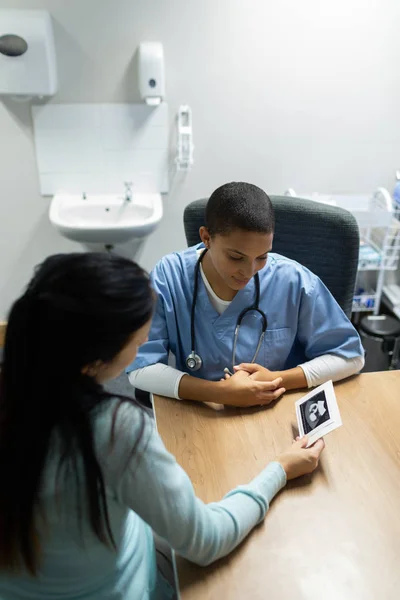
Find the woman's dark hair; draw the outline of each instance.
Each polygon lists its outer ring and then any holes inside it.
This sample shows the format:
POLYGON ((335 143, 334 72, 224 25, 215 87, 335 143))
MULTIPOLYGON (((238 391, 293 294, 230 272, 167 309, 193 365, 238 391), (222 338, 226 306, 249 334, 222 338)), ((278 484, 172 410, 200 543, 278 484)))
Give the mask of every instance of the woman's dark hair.
POLYGON ((241 182, 232 182, 221 186, 214 191, 208 201, 205 214, 205 224, 211 236, 219 234, 226 235, 236 229, 260 233, 273 233, 275 225, 274 213, 270 198, 262 189, 252 184, 241 182))
MULTIPOLYGON (((59 462, 71 464, 77 474, 78 458, 82 461, 88 513, 93 531, 103 543, 115 547, 108 516, 103 476, 95 455, 92 422, 93 410, 113 396, 92 378, 82 373, 82 369, 98 360, 108 363, 123 349, 133 334, 151 318, 153 307, 153 296, 148 275, 132 261, 106 253, 76 253, 51 256, 39 267, 24 293, 12 306, 8 321, 0 381, 0 570, 19 570, 25 567, 32 575, 37 573, 40 556, 40 543, 36 531, 36 515, 40 508, 39 495, 42 475, 50 449, 52 435, 56 431, 61 437, 63 455, 59 462)), ((120 397, 120 402, 132 400, 120 397)))

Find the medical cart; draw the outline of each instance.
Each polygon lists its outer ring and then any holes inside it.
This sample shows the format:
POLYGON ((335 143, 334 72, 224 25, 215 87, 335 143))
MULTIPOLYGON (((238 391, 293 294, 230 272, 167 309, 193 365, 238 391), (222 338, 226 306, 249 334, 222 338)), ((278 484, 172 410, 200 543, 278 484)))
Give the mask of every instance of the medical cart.
POLYGON ((356 219, 360 230, 360 248, 357 277, 352 309, 354 313, 370 311, 375 315, 379 313, 383 290, 387 298, 391 294, 393 298, 392 310, 400 318, 400 287, 392 284, 385 286, 386 273, 395 271, 398 267, 400 252, 400 208, 394 203, 390 194, 385 188, 379 188, 372 194, 339 194, 297 193, 291 188, 284 192, 286 196, 302 198, 341 207, 352 213, 356 219))

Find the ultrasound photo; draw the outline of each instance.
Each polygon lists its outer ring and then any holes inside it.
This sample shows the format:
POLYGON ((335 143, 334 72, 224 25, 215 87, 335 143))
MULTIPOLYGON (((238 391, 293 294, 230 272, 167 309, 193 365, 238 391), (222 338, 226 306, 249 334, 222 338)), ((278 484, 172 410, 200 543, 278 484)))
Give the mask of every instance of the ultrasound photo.
POLYGON ((317 427, 331 419, 325 392, 321 391, 308 400, 301 404, 299 408, 305 435, 311 432, 317 427))

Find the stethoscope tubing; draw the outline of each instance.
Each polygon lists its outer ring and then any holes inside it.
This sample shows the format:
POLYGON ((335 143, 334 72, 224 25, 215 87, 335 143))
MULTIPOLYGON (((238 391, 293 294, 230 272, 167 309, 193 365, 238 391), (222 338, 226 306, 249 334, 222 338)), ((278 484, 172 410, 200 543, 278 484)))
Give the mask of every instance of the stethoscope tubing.
MULTIPOLYGON (((260 294, 260 284, 259 275, 257 272, 254 277, 255 281, 256 294, 255 301, 253 305, 242 310, 238 317, 235 329, 233 344, 232 361, 232 370, 235 364, 237 342, 240 328, 243 319, 248 312, 253 311, 260 313, 262 324, 262 329, 254 356, 250 362, 254 363, 262 344, 268 324, 266 314, 259 308, 260 294)), ((209 248, 205 248, 199 257, 195 266, 193 294, 191 310, 191 352, 186 360, 187 367, 192 370, 198 370, 202 365, 202 360, 200 356, 196 354, 195 345, 195 310, 198 293, 198 287, 200 266, 203 259, 209 248)))

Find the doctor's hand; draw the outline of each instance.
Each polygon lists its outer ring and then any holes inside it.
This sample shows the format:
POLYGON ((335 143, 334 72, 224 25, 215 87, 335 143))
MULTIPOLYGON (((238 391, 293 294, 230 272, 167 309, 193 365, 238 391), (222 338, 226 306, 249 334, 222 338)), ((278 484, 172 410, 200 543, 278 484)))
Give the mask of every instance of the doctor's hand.
POLYGON ((248 407, 260 405, 266 405, 279 398, 286 390, 281 386, 282 378, 277 378, 271 381, 257 381, 248 374, 245 370, 240 370, 233 375, 219 382, 219 389, 218 400, 224 404, 240 407, 248 407))
POLYGON ((247 372, 251 377, 253 379, 257 381, 272 381, 277 378, 277 374, 262 366, 258 364, 254 363, 242 363, 233 367, 235 373, 242 371, 247 372))
POLYGON ((305 373, 300 366, 286 370, 280 371, 272 371, 258 364, 252 363, 242 363, 233 367, 235 372, 246 371, 251 378, 257 381, 271 382, 280 377, 282 378, 282 384, 286 390, 296 389, 300 389, 308 386, 307 380, 305 376, 305 373))

